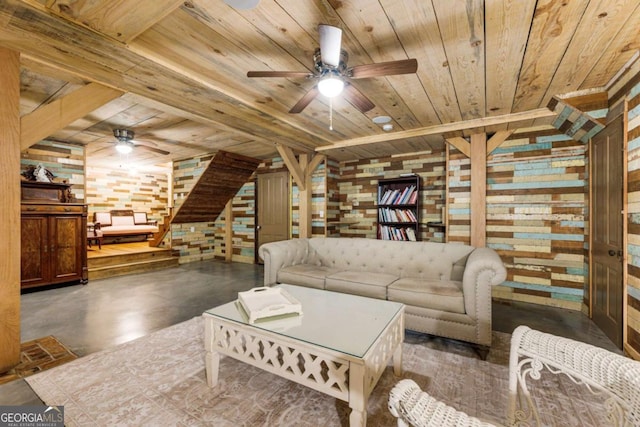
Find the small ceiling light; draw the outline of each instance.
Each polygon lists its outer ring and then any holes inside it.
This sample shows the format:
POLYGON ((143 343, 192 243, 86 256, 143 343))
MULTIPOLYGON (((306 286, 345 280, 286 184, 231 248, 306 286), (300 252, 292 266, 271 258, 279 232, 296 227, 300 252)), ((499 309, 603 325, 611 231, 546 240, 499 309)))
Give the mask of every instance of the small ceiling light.
POLYGON ((377 116, 372 119, 372 121, 376 124, 383 124, 388 123, 391 121, 391 117, 387 116, 377 116))
POLYGON ((393 124, 389 123, 387 123, 382 126, 382 129, 387 132, 391 131, 393 128, 393 124))
POLYGON ((260 0, 224 0, 226 4, 236 9, 245 10, 253 9, 254 8, 258 5, 259 1, 260 0))
POLYGON ((317 86, 320 93, 325 96, 329 98, 335 97, 341 93, 344 88, 344 81, 332 73, 331 73, 319 81, 317 86))

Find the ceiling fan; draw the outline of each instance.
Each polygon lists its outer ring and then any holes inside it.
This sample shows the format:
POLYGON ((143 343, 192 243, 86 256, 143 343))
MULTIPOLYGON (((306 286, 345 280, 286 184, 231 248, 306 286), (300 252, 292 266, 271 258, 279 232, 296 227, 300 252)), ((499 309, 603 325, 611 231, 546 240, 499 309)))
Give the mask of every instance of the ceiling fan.
POLYGON ((280 77, 317 79, 318 83, 309 90, 291 109, 288 113, 300 113, 319 93, 331 98, 342 93, 347 100, 363 113, 372 109, 376 106, 366 96, 350 83, 350 79, 355 79, 414 73, 417 71, 417 59, 409 59, 347 67, 348 53, 341 49, 342 29, 324 24, 320 24, 318 29, 320 45, 313 55, 314 72, 278 71, 249 71, 246 77, 280 77))
POLYGON ((127 129, 113 129, 113 134, 117 140, 115 148, 120 153, 125 155, 131 153, 134 147, 137 147, 149 150, 158 153, 162 155, 166 155, 170 154, 170 152, 133 141, 134 135, 135 135, 134 131, 127 129))

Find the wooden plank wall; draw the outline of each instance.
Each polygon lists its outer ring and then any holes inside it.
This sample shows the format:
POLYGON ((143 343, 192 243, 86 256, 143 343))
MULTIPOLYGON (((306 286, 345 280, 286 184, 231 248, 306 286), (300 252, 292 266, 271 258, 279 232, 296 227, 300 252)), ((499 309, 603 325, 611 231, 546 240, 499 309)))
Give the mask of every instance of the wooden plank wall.
MULTIPOLYGON (((311 206, 312 222, 311 237, 324 237, 326 232, 326 220, 325 216, 327 195, 327 190, 326 186, 327 180, 327 171, 324 164, 320 164, 315 170, 311 179, 312 185, 311 206)), ((292 210, 292 236, 296 239, 299 235, 299 188, 292 179, 292 190, 291 194, 292 210)))
POLYGON ((627 121, 628 173, 627 179, 628 185, 628 225, 627 264, 628 270, 627 293, 627 344, 636 354, 640 354, 640 84, 638 84, 629 91, 627 96, 628 104, 627 121))
POLYGON ((447 177, 447 219, 446 242, 457 242, 469 245, 471 232, 470 211, 470 199, 471 167, 470 158, 451 146, 448 148, 447 177))
POLYGON ((261 160, 220 150, 215 155, 209 162, 208 166, 201 172, 199 178, 191 188, 188 196, 181 199, 180 207, 173 212, 172 224, 178 224, 210 221, 216 218, 225 210, 227 203, 253 175, 261 160))
POLYGON ((377 159, 372 159, 340 163, 339 195, 340 199, 340 221, 342 221, 339 234, 342 237, 355 237, 376 238, 377 217, 376 204, 378 179, 397 177, 401 174, 410 173, 417 173, 421 178, 420 206, 421 210, 420 240, 443 241, 444 235, 437 230, 426 228, 427 221, 441 221, 445 197, 445 155, 444 151, 433 152, 429 151, 410 155, 401 155, 377 159))
POLYGON ((487 175, 487 245, 497 250, 509 271, 505 284, 494 288, 494 297, 581 310, 583 302, 583 295, 588 282, 587 257, 587 234, 588 226, 586 219, 588 192, 586 152, 588 146, 552 129, 551 130, 515 133, 489 156, 487 175))
POLYGON ((130 209, 141 212, 146 212, 149 220, 157 220, 160 224, 163 220, 164 216, 168 214, 168 173, 152 172, 127 171, 127 169, 95 167, 87 165, 86 186, 86 196, 85 201, 88 205, 89 221, 93 220, 94 213, 98 211, 108 211, 114 209, 130 209))
MULTIPOLYGON (((180 251, 180 263, 191 262, 206 259, 225 259, 227 249, 225 245, 225 215, 223 211, 218 218, 209 222, 178 224, 172 225, 172 247, 180 251)), ((232 202, 233 221, 232 228, 232 262, 254 263, 255 229, 255 175, 237 192, 232 202)), ((179 161, 174 163, 174 203, 177 208, 186 197, 198 178, 210 163, 212 155, 179 161)), ((287 171, 286 164, 278 157, 261 163, 255 174, 287 171)), ((292 211, 294 218, 292 226, 297 230, 297 197, 293 201, 292 211)), ((314 189, 314 194, 324 189, 324 180, 318 184, 318 190, 314 189)), ((319 215, 318 206, 314 210, 314 216, 319 215)), ((297 195, 297 190, 294 185, 291 191, 297 195)), ((320 176, 324 176, 324 172, 316 172, 320 176)))
MULTIPOLYGON (((226 248, 225 241, 225 216, 224 211, 216 218, 206 222, 178 224, 173 224, 171 230, 172 248, 179 251, 180 257, 180 263, 185 263, 208 259, 225 259, 227 250, 232 250, 232 261, 237 262, 254 263, 254 246, 255 236, 254 232, 255 222, 255 183, 253 178, 246 182, 234 197, 232 203, 233 223, 232 248, 226 248)), ((203 172, 212 160, 212 154, 174 162, 174 205, 177 210, 203 172)))
POLYGON ((339 163, 331 159, 327 159, 326 164, 326 219, 326 237, 338 237, 342 226, 340 222, 340 191, 339 187, 340 173, 340 167, 339 163))
POLYGON ((29 166, 36 166, 40 163, 57 177, 53 181, 60 182, 65 181, 72 184, 72 194, 81 204, 85 199, 84 146, 52 141, 44 140, 21 152, 21 171, 23 171, 29 166))

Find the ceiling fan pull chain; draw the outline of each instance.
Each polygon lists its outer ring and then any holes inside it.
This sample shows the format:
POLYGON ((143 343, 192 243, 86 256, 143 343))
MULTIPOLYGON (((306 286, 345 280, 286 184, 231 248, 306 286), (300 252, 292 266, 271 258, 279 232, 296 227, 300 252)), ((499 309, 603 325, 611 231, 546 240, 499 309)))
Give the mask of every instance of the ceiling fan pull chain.
POLYGON ((330 123, 329 130, 333 131, 333 126, 332 109, 332 98, 329 98, 330 116, 330 123))

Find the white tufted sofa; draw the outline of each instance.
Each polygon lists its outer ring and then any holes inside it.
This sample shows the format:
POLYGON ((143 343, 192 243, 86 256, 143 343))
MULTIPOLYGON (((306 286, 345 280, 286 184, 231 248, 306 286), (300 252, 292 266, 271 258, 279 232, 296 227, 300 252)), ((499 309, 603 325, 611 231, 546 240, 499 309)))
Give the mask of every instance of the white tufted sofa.
POLYGON ((283 283, 318 288, 405 303, 405 324, 407 329, 444 337, 461 340, 489 347, 491 343, 491 287, 501 283, 506 279, 506 270, 497 253, 489 248, 476 248, 462 244, 427 242, 389 241, 361 238, 302 238, 264 244, 259 249, 259 255, 264 261, 264 286, 283 283))

